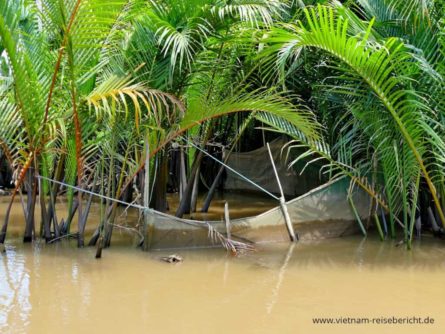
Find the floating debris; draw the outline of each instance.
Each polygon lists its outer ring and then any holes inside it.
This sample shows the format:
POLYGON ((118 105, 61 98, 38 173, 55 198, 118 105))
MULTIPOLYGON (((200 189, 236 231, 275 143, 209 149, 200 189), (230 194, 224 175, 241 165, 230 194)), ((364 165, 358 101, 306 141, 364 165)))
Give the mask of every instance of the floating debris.
POLYGON ((161 258, 162 261, 169 263, 178 263, 183 261, 183 258, 181 256, 174 254, 167 256, 161 258))

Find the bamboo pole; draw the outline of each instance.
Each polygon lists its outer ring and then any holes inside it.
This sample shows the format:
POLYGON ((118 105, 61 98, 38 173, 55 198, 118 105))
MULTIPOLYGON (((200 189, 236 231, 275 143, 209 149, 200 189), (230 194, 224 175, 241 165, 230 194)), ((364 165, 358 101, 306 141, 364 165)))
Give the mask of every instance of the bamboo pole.
POLYGON ((281 196, 279 200, 281 208, 286 225, 290 239, 293 242, 298 240, 298 237, 296 237, 290 217, 288 212, 285 198, 281 183, 278 174, 272 154, 269 143, 267 143, 267 147, 269 155, 273 169, 279 188, 281 196))
POLYGON ((225 221, 227 239, 228 239, 230 243, 231 239, 231 226, 230 219, 228 202, 226 200, 224 208, 224 223, 225 221))
MULTIPOLYGON (((150 153, 149 140, 147 135, 145 147, 146 152, 145 161, 144 185, 143 200, 143 206, 147 208, 149 207, 150 201, 150 165, 149 161, 150 157, 150 153)), ((147 210, 143 210, 144 228, 144 249, 147 250, 149 249, 151 240, 151 236, 146 234, 152 234, 152 230, 149 225, 150 223, 149 216, 147 210)), ((182 161, 182 155, 181 158, 182 161)))

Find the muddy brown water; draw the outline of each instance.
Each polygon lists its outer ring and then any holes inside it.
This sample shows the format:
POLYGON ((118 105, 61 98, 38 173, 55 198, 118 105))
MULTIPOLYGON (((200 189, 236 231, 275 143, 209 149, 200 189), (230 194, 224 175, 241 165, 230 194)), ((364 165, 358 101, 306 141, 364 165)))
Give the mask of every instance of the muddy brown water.
MULTIPOLYGON (((359 236, 308 243, 263 245, 254 252, 238 257, 231 256, 221 249, 181 250, 157 252, 142 252, 134 246, 133 234, 125 230, 116 231, 112 247, 103 251, 103 259, 94 259, 95 248, 76 249, 74 240, 67 240, 50 245, 42 243, 22 244, 20 236, 23 228, 20 207, 16 204, 12 216, 12 224, 7 240, 5 253, 0 254, 0 333, 441 333, 445 331, 445 242, 428 237, 414 243, 414 251, 407 251, 402 247, 395 247, 395 242, 382 242, 372 236, 365 240, 359 236), (377 318, 378 317, 432 317, 435 324, 425 325, 371 325, 357 324, 315 325, 312 318, 325 317, 377 318), (169 264, 159 261, 160 257, 174 253, 181 255, 184 259, 183 263, 169 264)), ((0 220, 4 217, 6 199, 0 199, 0 220)), ((121 222, 136 218, 137 214, 130 212, 121 222)), ((91 216, 92 222, 99 217, 96 205, 91 216)))

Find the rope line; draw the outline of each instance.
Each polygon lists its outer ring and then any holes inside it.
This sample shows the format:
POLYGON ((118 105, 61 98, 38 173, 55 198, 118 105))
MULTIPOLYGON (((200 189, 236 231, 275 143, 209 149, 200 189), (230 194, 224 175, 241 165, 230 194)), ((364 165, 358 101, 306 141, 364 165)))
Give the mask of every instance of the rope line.
POLYGON ((249 183, 264 192, 278 201, 281 200, 276 196, 253 181, 249 179, 245 176, 235 170, 220 160, 216 158, 190 141, 183 137, 180 137, 187 142, 192 146, 206 155, 215 161, 222 165, 227 169, 240 177, 245 181, 249 183))
MULTIPOLYGON (((91 191, 75 186, 67 184, 63 182, 58 181, 39 175, 35 176, 40 179, 44 180, 67 187, 88 194, 101 198, 119 203, 125 205, 129 207, 133 207, 142 210, 152 212, 153 210, 149 208, 140 205, 129 203, 113 198, 103 195, 95 193, 91 191)), ((185 140, 190 145, 223 166, 228 170, 237 175, 242 179, 255 187, 259 189, 273 198, 279 201, 280 199, 276 196, 270 192, 234 169, 215 157, 210 154, 196 145, 192 142, 183 137, 179 137, 185 140)))
POLYGON ((42 176, 38 175, 37 178, 51 182, 83 192, 92 195, 108 200, 116 202, 127 206, 137 208, 137 209, 146 211, 150 212, 154 211, 152 209, 139 205, 130 203, 99 194, 95 193, 91 191, 74 186, 58 181, 42 176))

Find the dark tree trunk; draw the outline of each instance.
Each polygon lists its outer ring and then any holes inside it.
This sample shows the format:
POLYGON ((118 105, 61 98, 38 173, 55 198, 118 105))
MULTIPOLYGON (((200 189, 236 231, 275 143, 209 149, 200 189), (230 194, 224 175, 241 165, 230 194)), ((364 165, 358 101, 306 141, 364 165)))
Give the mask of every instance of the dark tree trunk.
POLYGON ((203 154, 200 150, 194 161, 188 181, 180 203, 178 208, 176 214, 177 217, 181 217, 185 214, 190 212, 190 208, 192 192, 194 183, 195 177, 198 171, 200 164, 202 160, 203 154))
POLYGON ((52 188, 50 191, 50 201, 48 211, 48 215, 50 223, 50 227, 52 221, 54 232, 55 239, 60 237, 60 228, 57 217, 56 210, 56 194, 53 193, 52 188))
POLYGON ((68 233, 68 227, 70 224, 78 208, 78 201, 74 199, 73 204, 71 211, 68 216, 67 220, 61 223, 60 232, 63 235, 68 233))
POLYGON ((102 257, 102 253, 103 247, 104 242, 102 237, 101 236, 98 240, 96 252, 95 258, 98 259, 100 259, 102 257))
POLYGON ((27 192, 27 200, 25 230, 23 242, 27 243, 28 242, 32 242, 34 236, 35 230, 35 208, 37 193, 37 182, 34 176, 34 168, 30 168, 27 173, 27 179, 28 177, 27 183, 28 187, 27 192))
MULTIPOLYGON (((55 238, 59 238, 61 233, 56 211, 56 201, 58 193, 59 187, 58 183, 53 183, 50 187, 50 201, 48 211, 48 216, 50 223, 50 227, 52 221, 54 232, 55 238)), ((63 170, 65 158, 65 154, 62 154, 57 164, 56 170, 54 174, 54 181, 61 181, 63 176, 63 170)))
POLYGON ((44 193, 41 181, 37 181, 40 182, 39 192, 39 196, 41 211, 41 217, 42 221, 41 225, 43 232, 43 236, 45 240, 47 243, 51 241, 51 237, 50 222, 49 215, 46 206, 46 202, 45 198, 46 194, 44 193))
POLYGON ((96 228, 96 229, 93 234, 93 235, 90 240, 88 244, 88 246, 95 246, 99 238, 100 234, 100 228, 96 228))
MULTIPOLYGON (((110 206, 109 214, 105 216, 105 224, 103 228, 104 230, 103 242, 104 243, 99 246, 106 248, 110 247, 111 243, 112 234, 114 229, 114 223, 116 215, 116 211, 117 207, 116 203, 112 203, 110 206)), ((102 237, 99 237, 99 241, 100 239, 102 237)))
POLYGON ((221 166, 219 169, 218 173, 215 178, 209 190, 202 207, 201 212, 205 212, 204 213, 208 212, 208 210, 209 208, 215 192, 217 188, 219 182, 223 174, 224 170, 224 166, 221 166))
MULTIPOLYGON (((92 203, 93 195, 89 193, 89 197, 86 206, 79 219, 78 226, 79 224, 79 230, 78 247, 84 247, 84 234, 88 217, 92 203)), ((95 192, 97 188, 96 183, 97 183, 98 173, 94 173, 94 177, 93 184, 91 190, 93 194, 95 192)))
POLYGON ((197 200, 198 199, 199 187, 200 169, 201 169, 199 164, 195 177, 194 175, 194 181, 192 189, 191 200, 190 208, 190 212, 196 212, 197 200))
POLYGON ((121 196, 120 200, 121 200, 127 203, 131 203, 133 200, 133 194, 134 190, 132 186, 133 185, 129 185, 125 190, 121 196))

